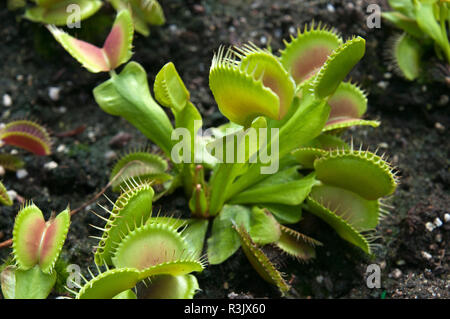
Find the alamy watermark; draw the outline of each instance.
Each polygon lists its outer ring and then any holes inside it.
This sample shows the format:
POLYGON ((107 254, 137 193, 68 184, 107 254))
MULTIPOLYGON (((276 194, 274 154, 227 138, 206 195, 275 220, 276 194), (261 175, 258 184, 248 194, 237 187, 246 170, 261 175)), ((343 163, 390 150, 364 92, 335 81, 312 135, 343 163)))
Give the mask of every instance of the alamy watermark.
POLYGON ((381 269, 379 265, 377 264, 370 264, 366 269, 366 276, 367 274, 366 283, 367 287, 371 289, 376 288, 381 288, 381 269))
POLYGON ((366 19, 366 23, 367 27, 371 29, 376 28, 381 28, 381 9, 379 5, 377 4, 370 4, 367 6, 366 13, 370 14, 369 15, 366 19))

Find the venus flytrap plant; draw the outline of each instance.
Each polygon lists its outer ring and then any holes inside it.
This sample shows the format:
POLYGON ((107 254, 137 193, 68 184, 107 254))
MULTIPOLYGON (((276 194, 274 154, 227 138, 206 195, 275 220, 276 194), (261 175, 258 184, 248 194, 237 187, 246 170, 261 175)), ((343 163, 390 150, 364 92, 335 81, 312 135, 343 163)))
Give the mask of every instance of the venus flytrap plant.
POLYGON ((388 0, 389 4, 394 11, 385 12, 381 15, 387 20, 403 31, 403 33, 393 38, 390 51, 390 58, 394 63, 397 72, 408 80, 414 80, 418 78, 425 66, 425 53, 433 50, 438 58, 448 65, 450 64, 450 42, 448 37, 450 18, 450 7, 448 1, 444 0, 388 0))
POLYGON ((50 219, 46 222, 40 209, 33 204, 25 204, 16 217, 13 233, 13 238, 12 255, 14 260, 14 264, 5 268, 1 274, 1 283, 3 296, 8 299, 44 299, 49 295, 56 281, 57 277, 54 267, 62 248, 69 228, 70 220, 69 210, 68 208, 56 216, 52 215, 50 219))
MULTIPOLYGON (((51 147, 52 143, 49 135, 45 128, 35 122, 28 120, 16 120, 8 123, 0 129, 0 136, 1 146, 5 145, 9 145, 21 148, 39 156, 51 155, 51 147)), ((0 166, 7 170, 15 171, 23 167, 24 163, 21 159, 14 155, 8 154, 0 154, 0 166)), ((8 206, 11 206, 13 203, 8 194, 6 189, 0 181, 0 204, 8 206)))
MULTIPOLYGON (((357 151, 338 136, 348 127, 363 125, 377 127, 379 122, 362 119, 367 108, 366 94, 354 84, 343 80, 365 53, 365 40, 357 36, 345 41, 332 30, 314 25, 293 36, 279 56, 251 44, 230 48, 220 47, 213 58, 209 76, 210 87, 220 111, 231 121, 201 134, 202 119, 197 109, 190 101, 190 94, 172 63, 166 64, 157 75, 154 84, 154 95, 157 101, 173 113, 175 120, 173 125, 162 108, 157 104, 150 93, 145 70, 135 62, 128 63, 120 73, 111 72, 111 78, 94 89, 94 97, 102 109, 109 114, 123 117, 161 148, 164 156, 157 159, 155 154, 132 153, 119 161, 110 178, 117 178, 121 166, 136 164, 136 170, 128 170, 124 176, 162 182, 163 189, 154 199, 169 193, 179 186, 184 188, 192 214, 191 219, 185 221, 185 239, 200 253, 205 243, 209 264, 220 264, 242 247, 249 260, 264 279, 277 285, 284 294, 288 291, 288 286, 276 268, 264 254, 265 245, 270 245, 300 261, 308 261, 315 257, 315 247, 322 244, 286 226, 300 222, 303 210, 307 210, 323 219, 333 227, 341 237, 371 254, 373 246, 371 235, 383 212, 381 198, 393 194, 397 182, 390 166, 380 157, 367 151, 357 151), (158 174, 170 174, 171 178, 161 181, 158 174), (211 227, 210 238, 205 238, 209 223, 211 227)), ((142 236, 140 231, 133 230, 130 236, 130 243, 120 247, 134 247, 132 243, 142 236)), ((81 57, 90 63, 95 62, 90 55, 81 57)), ((122 258, 111 258, 112 263, 118 263, 122 258)))

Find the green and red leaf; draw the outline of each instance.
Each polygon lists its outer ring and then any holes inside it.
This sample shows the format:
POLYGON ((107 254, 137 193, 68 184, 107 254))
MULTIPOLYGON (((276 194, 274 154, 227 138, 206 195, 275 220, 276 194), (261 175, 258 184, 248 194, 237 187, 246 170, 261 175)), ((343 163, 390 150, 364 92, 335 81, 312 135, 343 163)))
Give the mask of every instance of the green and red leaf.
POLYGON ((129 60, 132 54, 132 42, 134 30, 132 19, 128 10, 123 10, 118 13, 114 24, 102 48, 100 48, 87 42, 77 39, 59 29, 54 26, 48 26, 49 30, 55 38, 65 49, 70 54, 86 68, 93 73, 111 71, 129 60))
POLYGON ((67 209, 61 213, 56 218, 52 218, 47 222, 45 222, 42 212, 36 205, 32 204, 21 209, 16 218, 13 233, 13 255, 17 262, 20 269, 26 270, 31 268, 36 265, 39 265, 43 272, 47 273, 51 272, 62 248, 67 234, 70 222, 69 209, 67 209))

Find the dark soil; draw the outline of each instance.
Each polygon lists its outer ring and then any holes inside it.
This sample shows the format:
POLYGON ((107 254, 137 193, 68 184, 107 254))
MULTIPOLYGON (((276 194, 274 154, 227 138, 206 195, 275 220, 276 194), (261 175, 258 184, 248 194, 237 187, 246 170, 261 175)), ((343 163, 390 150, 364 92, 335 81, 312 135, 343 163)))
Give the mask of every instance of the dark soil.
MULTIPOLYGON (((276 258, 293 287, 290 297, 298 298, 449 298, 449 221, 429 232, 424 225, 438 218, 444 223, 444 213, 450 213, 449 180, 449 88, 438 82, 411 83, 399 78, 385 62, 386 42, 396 31, 384 22, 379 30, 366 27, 368 1, 222 0, 184 1, 161 0, 167 19, 165 27, 153 28, 150 38, 136 36, 134 60, 145 66, 151 84, 157 71, 168 61, 173 61, 192 94, 192 100, 204 115, 206 127, 221 123, 223 118, 218 111, 208 87, 208 72, 213 53, 220 44, 239 44, 249 41, 262 46, 269 42, 274 50, 281 47, 283 40, 298 27, 315 20, 333 26, 345 36, 360 35, 367 40, 367 54, 351 75, 369 94, 369 112, 367 117, 382 120, 382 125, 378 129, 359 128, 346 134, 349 140, 351 135, 356 143, 385 152, 400 171, 401 183, 395 195, 390 199, 391 213, 379 227, 381 247, 371 259, 338 237, 326 224, 307 214, 301 225, 302 230, 323 242, 324 246, 317 249, 317 259, 308 264, 300 264, 285 257, 276 258), (381 289, 369 289, 366 285, 366 266, 373 263, 379 264, 382 270, 381 289)), ((93 88, 107 78, 104 74, 94 75, 81 68, 51 37, 44 27, 21 19, 14 13, 8 12, 3 1, 0 7, 0 97, 8 93, 13 101, 12 107, 1 107, 1 122, 27 117, 36 119, 47 126, 55 135, 85 126, 85 130, 71 137, 54 137, 54 154, 49 157, 35 157, 22 152, 28 176, 19 180, 15 173, 7 173, 3 179, 5 185, 27 199, 32 199, 49 217, 50 211, 62 211, 69 202, 72 208, 78 207, 91 198, 106 185, 114 157, 131 148, 148 145, 146 139, 125 121, 103 113, 96 104, 91 93, 93 88), (54 86, 61 88, 60 99, 56 102, 49 98, 48 89, 54 86), (44 169, 44 164, 51 161, 58 163, 58 167, 52 170, 44 169), (131 135, 120 138, 121 143, 109 144, 121 132, 131 135)), ((266 283, 255 273, 240 250, 236 255, 220 266, 211 266, 197 276, 202 290, 196 297, 203 298, 279 298, 277 289, 266 283)), ((102 211, 95 204, 74 216, 63 255, 69 263, 79 264, 83 268, 93 264, 92 249, 94 242, 87 236, 96 234, 88 225, 99 221, 89 210, 102 211)), ((101 14, 83 23, 89 24, 80 35, 101 44, 113 15, 111 8, 104 8, 101 14), (105 20, 104 27, 97 27, 105 20)), ((21 206, 17 201, 13 207, 0 207, 0 241, 10 238, 15 215, 21 206)), ((180 192, 155 204, 155 208, 168 213, 183 213, 188 205, 180 192)), ((0 258, 7 258, 9 249, 1 249, 0 258)), ((386 9, 384 1, 379 2, 386 9)))

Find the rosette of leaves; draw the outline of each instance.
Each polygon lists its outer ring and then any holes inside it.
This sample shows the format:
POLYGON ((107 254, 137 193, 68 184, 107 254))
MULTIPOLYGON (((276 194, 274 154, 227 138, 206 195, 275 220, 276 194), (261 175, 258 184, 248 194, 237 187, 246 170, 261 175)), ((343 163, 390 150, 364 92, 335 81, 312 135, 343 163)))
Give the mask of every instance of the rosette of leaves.
POLYGON ((419 77, 426 66, 427 56, 429 52, 434 50, 435 55, 446 64, 450 64, 450 42, 448 36, 450 20, 450 5, 448 1, 444 0, 388 0, 389 4, 394 11, 381 13, 383 17, 404 32, 392 38, 389 55, 389 59, 394 62, 395 70, 402 76, 408 80, 414 80, 419 77))
POLYGON ((98 274, 96 275, 89 271, 93 279, 87 280, 83 278, 85 283, 79 286, 79 291, 72 291, 77 299, 134 299, 138 298, 183 299, 192 298, 199 288, 196 278, 189 273, 202 271, 205 266, 205 262, 189 241, 190 231, 186 231, 186 222, 167 217, 152 217, 152 203, 154 192, 149 183, 137 183, 130 179, 127 183, 128 187, 119 197, 114 204, 112 210, 106 210, 109 216, 105 217, 95 214, 105 222, 104 227, 92 226, 102 232, 101 236, 93 237, 99 240, 95 254, 95 260, 98 274), (105 271, 100 270, 101 265, 105 267, 105 271))
MULTIPOLYGON (((34 5, 26 8, 24 17, 30 20, 36 22, 59 26, 64 26, 74 22, 75 16, 81 21, 87 19, 97 13, 101 8, 105 2, 109 2, 114 8, 118 12, 124 9, 131 9, 133 21, 137 32, 145 36, 150 34, 149 24, 159 26, 165 24, 165 17, 161 5, 155 0, 109 0, 105 1, 99 0, 33 0, 34 5)), ((8 0, 8 10, 15 10, 26 6, 26 0, 8 0)))
MULTIPOLYGON (((315 255, 315 247, 319 242, 287 226, 301 221, 303 209, 312 212, 333 226, 340 236, 368 253, 372 252, 371 234, 378 222, 382 211, 380 199, 393 193, 396 187, 396 180, 389 164, 375 154, 355 150, 338 136, 349 127, 364 125, 377 127, 380 122, 363 119, 367 106, 367 95, 355 84, 344 80, 365 53, 365 41, 360 37, 354 37, 345 41, 333 31, 320 25, 304 29, 287 41, 279 56, 266 49, 259 48, 251 44, 226 49, 222 46, 213 57, 209 79, 210 87, 220 111, 230 122, 218 127, 210 128, 211 135, 197 136, 202 124, 201 114, 190 100, 190 94, 172 63, 166 64, 157 75, 153 86, 155 99, 151 96, 145 70, 135 62, 128 63, 119 74, 113 73, 109 79, 94 89, 94 98, 106 113, 125 118, 161 149, 164 159, 144 158, 142 154, 130 155, 119 163, 121 167, 142 165, 142 171, 136 170, 135 178, 143 177, 146 167, 156 175, 166 173, 167 166, 157 164, 163 160, 169 162, 171 179, 163 183, 163 190, 155 199, 182 186, 188 198, 192 218, 186 222, 190 242, 200 251, 206 245, 209 264, 221 264, 241 247, 263 279, 276 284, 284 294, 289 289, 282 276, 264 253, 265 245, 271 245, 299 260, 310 261, 315 255), (269 174, 261 173, 267 165, 257 155, 279 153, 274 160, 278 170, 269 174), (253 128, 259 141, 261 132, 269 132, 265 144, 250 138, 253 128), (238 154, 240 149, 243 158, 227 160, 228 154, 238 154), (162 106, 169 109, 175 118, 173 125, 162 106), (210 237, 206 238, 208 224, 212 224, 210 237)), ((110 180, 118 179, 124 170, 115 169, 110 180)), ((124 177, 132 177, 129 169, 124 177)))
MULTIPOLYGON (((21 148, 39 156, 51 155, 51 147, 52 143, 49 135, 45 128, 35 122, 28 120, 16 120, 8 123, 0 129, 0 140, 2 145, 9 145, 21 148)), ((0 166, 9 171, 16 171, 24 166, 24 162, 17 156, 3 153, 4 154, 0 154, 0 166)), ((4 185, 0 181, 0 204, 10 206, 13 204, 4 185)))
POLYGON ((48 221, 45 220, 41 211, 38 207, 33 204, 25 204, 19 212, 16 218, 13 233, 13 242, 12 249, 13 263, 5 268, 1 274, 1 287, 4 298, 9 299, 45 299, 50 293, 57 280, 57 274, 55 270, 55 264, 58 258, 66 238, 70 223, 70 216, 68 208, 56 216, 52 215, 48 221))

